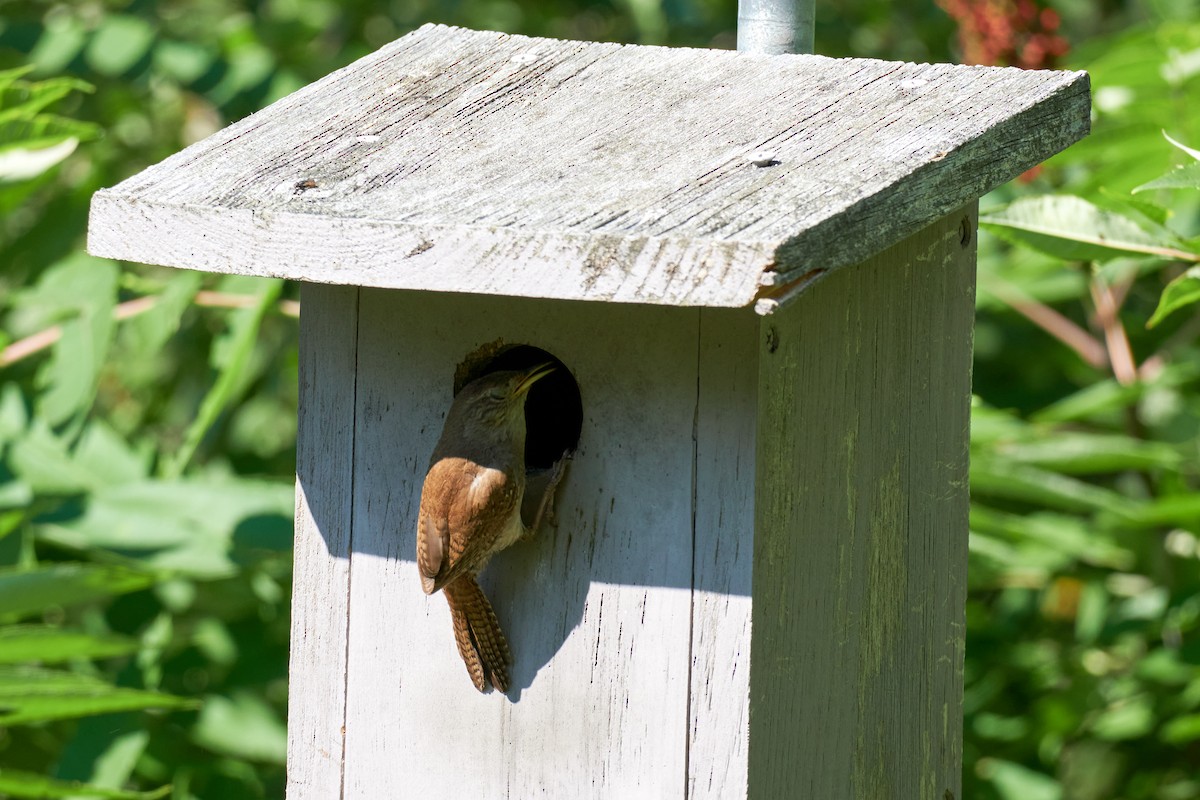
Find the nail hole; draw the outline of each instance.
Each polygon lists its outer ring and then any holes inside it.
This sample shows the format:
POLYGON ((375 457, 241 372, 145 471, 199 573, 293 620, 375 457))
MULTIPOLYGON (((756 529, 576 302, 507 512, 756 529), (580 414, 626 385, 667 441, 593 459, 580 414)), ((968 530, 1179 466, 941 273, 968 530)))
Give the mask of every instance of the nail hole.
POLYGON ((768 352, 772 354, 776 352, 779 346, 780 340, 779 334, 775 326, 768 326, 766 334, 766 348, 768 352))

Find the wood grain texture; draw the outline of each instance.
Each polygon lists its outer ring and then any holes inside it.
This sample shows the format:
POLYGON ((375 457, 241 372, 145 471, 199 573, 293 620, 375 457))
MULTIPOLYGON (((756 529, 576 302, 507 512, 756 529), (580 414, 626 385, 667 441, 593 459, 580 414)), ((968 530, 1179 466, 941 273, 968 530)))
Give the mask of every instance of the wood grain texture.
POLYGON ((757 496, 750 721, 749 796, 756 798, 800 797, 827 800, 960 797, 963 631, 967 560, 967 465, 976 210, 973 203, 854 269, 831 276, 787 308, 761 322, 757 496), (962 217, 969 216, 970 243, 962 245, 962 217))
POLYGON ((299 372, 299 410, 297 450, 297 491, 289 680, 287 800, 325 800, 339 796, 342 780, 351 539, 358 298, 357 287, 303 286, 299 372))
POLYGON ((757 318, 747 309, 705 309, 700 313, 698 398, 695 443, 696 475, 693 571, 690 716, 687 798, 691 800, 729 800, 746 796, 749 745, 749 699, 752 614, 751 591, 754 542, 754 504, 756 473, 757 390, 759 367, 757 318))
POLYGON ((345 787, 346 800, 417 796, 460 798, 668 797, 681 795, 686 779, 692 569, 693 433, 696 416, 697 310, 362 290, 360 338, 345 787), (414 558, 416 516, 424 472, 450 402, 454 368, 470 351, 497 339, 542 347, 570 367, 582 392, 584 417, 581 443, 557 496, 557 526, 496 556, 481 577, 514 656, 509 697, 475 691, 457 654, 444 597, 423 595, 414 558))
POLYGON ((281 276, 314 282, 556 298, 702 306, 742 306, 806 273, 856 263, 1068 146, 1088 131, 1089 94, 1087 74, 616 45, 550 40, 427 25, 93 198, 88 249, 97 255, 213 271, 281 276))

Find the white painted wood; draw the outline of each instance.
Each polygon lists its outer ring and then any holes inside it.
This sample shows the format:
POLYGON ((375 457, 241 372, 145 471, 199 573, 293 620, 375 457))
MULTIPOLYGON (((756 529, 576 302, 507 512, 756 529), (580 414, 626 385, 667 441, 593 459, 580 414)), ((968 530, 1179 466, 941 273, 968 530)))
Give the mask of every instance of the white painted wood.
POLYGON ((426 26, 94 197, 88 248, 97 255, 181 267, 368 286, 677 305, 743 306, 806 273, 855 264, 1083 137, 1089 127, 1087 74, 596 44, 426 26))
POLYGON ((745 309, 704 309, 700 315, 698 405, 696 423, 696 493, 691 662, 691 703, 687 794, 688 800, 728 800, 745 797, 748 773, 751 633, 751 590, 754 542, 754 500, 756 476, 757 387, 759 372, 758 319, 745 309))
POLYGON ((696 418, 698 311, 690 310, 363 290, 361 306, 345 790, 346 800, 400 797, 598 797, 661 798, 681 795, 687 780, 689 665, 692 601, 693 430, 696 418), (470 351, 496 339, 538 346, 558 356, 573 372, 582 392, 584 422, 580 447, 558 494, 558 526, 495 557, 482 578, 514 654, 511 696, 480 695, 472 686, 456 651, 444 597, 423 595, 414 559, 416 514, 424 471, 450 401, 455 367, 470 351))
MULTIPOLYGON (((331 569, 299 575, 297 600, 319 627, 293 643, 292 765, 312 754, 308 719, 338 719, 344 704, 345 770, 339 796, 761 798, 959 797, 961 758, 962 626, 966 561, 966 458, 974 247, 961 245, 964 216, 974 241, 973 205, 821 286, 766 321, 743 309, 689 310, 361 290, 357 353, 343 343, 330 352, 344 366, 356 362, 355 403, 351 576, 338 556, 311 545, 304 559, 331 569), (558 497, 558 526, 496 558, 483 579, 515 653, 510 697, 475 692, 456 653, 444 598, 423 596, 413 561, 415 516, 424 469, 449 402, 455 367, 468 353, 494 339, 546 348, 569 364, 582 389, 585 417, 580 449, 558 497), (344 645, 345 696, 333 681, 338 640, 344 645), (348 583, 349 605, 335 602, 348 583)), ((334 797, 331 783, 306 791, 293 777, 291 797, 334 797)))
POLYGON ((756 526, 753 587, 749 786, 753 798, 795 797, 846 800, 865 798, 960 799, 963 630, 967 567, 967 466, 976 211, 973 203, 856 268, 833 275, 774 316, 761 321, 758 411, 756 526), (963 244, 963 217, 970 240, 963 244))
POLYGON ((289 685, 287 781, 287 800, 323 800, 339 796, 342 779, 350 556, 351 545, 358 288, 314 285, 303 287, 300 342, 296 512, 289 685))

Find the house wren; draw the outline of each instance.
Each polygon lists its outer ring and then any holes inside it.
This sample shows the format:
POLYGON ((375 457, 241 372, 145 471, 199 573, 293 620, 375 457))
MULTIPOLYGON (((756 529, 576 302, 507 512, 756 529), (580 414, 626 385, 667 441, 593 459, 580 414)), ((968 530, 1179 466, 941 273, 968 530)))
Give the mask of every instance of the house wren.
POLYGON ((443 588, 451 612, 456 645, 477 690, 486 691, 488 682, 499 691, 507 692, 510 651, 495 615, 476 578, 493 555, 535 532, 564 469, 566 456, 555 465, 530 527, 526 526, 520 514, 527 481, 524 454, 526 435, 525 398, 533 384, 556 368, 548 363, 523 371, 503 371, 485 375, 465 385, 453 400, 431 460, 421 495, 417 537, 417 560, 424 592, 429 595, 443 588))

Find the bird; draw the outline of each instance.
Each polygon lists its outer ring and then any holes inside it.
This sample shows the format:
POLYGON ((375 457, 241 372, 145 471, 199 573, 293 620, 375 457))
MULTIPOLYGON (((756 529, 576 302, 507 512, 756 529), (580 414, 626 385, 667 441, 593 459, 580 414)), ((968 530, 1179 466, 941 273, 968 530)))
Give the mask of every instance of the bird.
POLYGON ((526 487, 525 443, 526 437, 525 400, 532 385, 556 369, 554 362, 546 362, 529 369, 491 372, 464 385, 452 402, 423 484, 418 517, 417 562, 423 591, 429 596, 442 590, 450 609, 456 646, 476 689, 486 693, 489 684, 502 694, 508 691, 511 652, 492 607, 476 578, 494 554, 535 533, 564 470, 567 453, 554 465, 531 526, 526 526, 520 514, 526 487))

